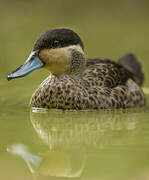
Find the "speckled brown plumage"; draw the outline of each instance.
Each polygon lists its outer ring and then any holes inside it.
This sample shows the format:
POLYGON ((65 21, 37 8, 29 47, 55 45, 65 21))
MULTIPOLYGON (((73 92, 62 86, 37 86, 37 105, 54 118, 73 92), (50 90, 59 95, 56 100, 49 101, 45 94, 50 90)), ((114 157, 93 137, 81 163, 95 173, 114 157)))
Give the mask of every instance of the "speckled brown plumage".
POLYGON ((77 109, 81 110, 90 109, 106 109, 123 108, 127 108, 139 106, 143 106, 145 104, 145 100, 144 95, 140 87, 135 82, 132 78, 132 74, 120 65, 108 60, 92 59, 88 59, 85 70, 80 74, 76 76, 63 75, 58 77, 51 75, 46 79, 44 81, 35 92, 32 96, 30 103, 32 105, 30 106, 47 108, 68 109, 77 109))

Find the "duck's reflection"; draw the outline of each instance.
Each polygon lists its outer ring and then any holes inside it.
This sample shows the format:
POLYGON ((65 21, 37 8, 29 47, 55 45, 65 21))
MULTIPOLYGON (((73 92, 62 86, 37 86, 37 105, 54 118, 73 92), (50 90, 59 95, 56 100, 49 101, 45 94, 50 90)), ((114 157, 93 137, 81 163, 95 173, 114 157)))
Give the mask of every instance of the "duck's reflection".
POLYGON ((20 156, 26 163, 30 171, 33 175, 36 175, 33 177, 39 177, 39 175, 47 176, 62 177, 66 177, 70 178, 79 177, 81 174, 84 168, 84 156, 79 151, 73 152, 67 151, 69 152, 61 151, 48 151, 37 155, 31 154, 25 145, 21 144, 14 144, 14 145, 7 148, 7 151, 13 154, 20 156))
POLYGON ((7 152, 11 153, 12 154, 20 156, 26 163, 28 166, 28 167, 32 174, 36 174, 36 170, 38 169, 40 165, 43 160, 43 158, 39 156, 31 154, 28 149, 27 146, 26 146, 23 144, 15 144, 7 148, 7 152))
POLYGON ((30 114, 30 119, 33 126, 35 130, 39 136, 48 146, 48 150, 37 155, 30 153, 26 146, 20 144, 14 145, 8 148, 9 152, 16 154, 20 156, 24 159, 32 173, 44 176, 62 177, 66 177, 71 178, 80 177, 83 172, 85 166, 86 160, 86 154, 90 151, 99 149, 104 148, 110 145, 119 145, 124 144, 123 139, 119 137, 124 136, 124 132, 128 133, 128 132, 132 131, 137 128, 138 120, 138 113, 133 112, 133 116, 129 111, 121 111, 121 110, 113 112, 109 111, 97 112, 69 112, 55 111, 45 112, 40 109, 34 109, 30 114))
POLYGON ((66 112, 56 111, 58 112, 53 111, 46 113, 39 113, 37 109, 35 113, 31 112, 30 117, 33 126, 36 131, 42 140, 47 144, 48 144, 50 149, 72 149, 78 147, 82 149, 93 148, 98 148, 96 149, 103 148, 111 143, 116 143, 120 144, 123 143, 120 138, 119 141, 115 140, 118 134, 120 136, 125 132, 127 133, 132 130, 136 129, 137 124, 139 121, 138 112, 136 113, 131 110, 131 112, 127 110, 117 111, 111 112, 113 111, 93 112, 66 112))

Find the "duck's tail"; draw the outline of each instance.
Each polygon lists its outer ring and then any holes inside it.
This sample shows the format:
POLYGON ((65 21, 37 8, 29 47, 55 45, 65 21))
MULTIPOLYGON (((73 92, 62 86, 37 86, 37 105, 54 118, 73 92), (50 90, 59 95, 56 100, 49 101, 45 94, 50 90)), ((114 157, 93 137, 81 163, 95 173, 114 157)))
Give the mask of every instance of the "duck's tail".
POLYGON ((125 68, 132 73, 133 77, 133 78, 138 85, 142 86, 142 85, 144 81, 144 73, 142 72, 142 68, 141 64, 138 59, 133 53, 130 53, 122 57, 118 60, 118 63, 124 67, 125 68))

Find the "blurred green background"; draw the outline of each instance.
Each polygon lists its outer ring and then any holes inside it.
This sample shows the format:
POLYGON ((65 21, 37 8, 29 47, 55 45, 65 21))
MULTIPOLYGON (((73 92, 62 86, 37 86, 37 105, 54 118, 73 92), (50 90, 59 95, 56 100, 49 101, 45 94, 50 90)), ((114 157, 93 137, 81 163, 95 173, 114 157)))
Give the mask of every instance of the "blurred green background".
MULTIPOLYGON (((10 1, 4 0, 6 1, 0 1, 0 68, 1 74, 0 79, 6 78, 7 74, 24 62, 29 54, 37 37, 42 33, 50 29, 63 27, 72 29, 78 33, 82 39, 85 45, 85 52, 87 57, 107 57, 116 60, 125 53, 132 52, 136 54, 142 62, 146 77, 145 86, 149 85, 148 67, 149 67, 148 57, 149 55, 148 50, 149 34, 149 1, 145 0, 95 0, 89 1, 81 0, 43 0, 45 1, 37 0, 14 0, 10 1)), ((37 71, 24 78, 24 83, 32 81, 33 83, 36 78, 42 80, 46 73, 41 71, 37 71)))
MULTIPOLYGON (((149 0, 85 0, 28 0, 0 0, 0 179, 8 180, 26 179, 28 180, 32 178, 24 162, 18 157, 14 157, 5 152, 8 146, 15 143, 22 143, 30 147, 33 153, 42 152, 45 147, 44 143, 40 140, 32 126, 30 121, 28 104, 30 96, 39 84, 48 76, 48 72, 41 69, 36 71, 21 79, 13 80, 9 82, 6 80, 7 74, 14 70, 24 62, 30 53, 37 37, 46 30, 63 27, 72 29, 79 34, 83 41, 85 46, 85 52, 87 57, 104 57, 116 60, 125 54, 131 52, 135 53, 141 62, 145 73, 145 87, 149 87, 149 63, 148 59, 149 55, 149 49, 148 45, 149 39, 149 0)), ((87 149, 88 166, 82 179, 104 179, 113 180, 119 179, 148 180, 149 159, 147 155, 149 150, 149 125, 148 120, 149 114, 148 105, 140 111, 137 109, 133 111, 118 114, 118 112, 105 115, 100 112, 84 115, 76 114, 62 114, 64 120, 66 118, 74 120, 77 115, 78 121, 72 127, 84 128, 84 123, 88 123, 89 128, 87 134, 94 133, 94 127, 96 133, 96 122, 94 126, 94 120, 99 121, 97 132, 100 132, 103 137, 104 143, 107 136, 111 138, 106 151, 103 146, 96 150, 92 147, 87 149), (106 136, 104 132, 110 125, 111 131, 107 131, 106 136), (123 127, 120 126, 118 122, 122 120, 123 127), (105 127, 102 127, 102 122, 105 122, 105 127), (128 130, 124 122, 128 123, 128 130), (128 178, 130 172, 133 175, 128 178), (83 125, 80 126, 80 120, 83 125), (88 115, 91 117, 87 120, 88 115)), ((61 115, 57 114, 52 116, 50 112, 49 117, 53 120, 56 116, 61 122, 61 115)), ((70 127, 69 126, 64 129, 66 137, 70 127)), ((56 121, 56 127, 61 123, 56 121)))

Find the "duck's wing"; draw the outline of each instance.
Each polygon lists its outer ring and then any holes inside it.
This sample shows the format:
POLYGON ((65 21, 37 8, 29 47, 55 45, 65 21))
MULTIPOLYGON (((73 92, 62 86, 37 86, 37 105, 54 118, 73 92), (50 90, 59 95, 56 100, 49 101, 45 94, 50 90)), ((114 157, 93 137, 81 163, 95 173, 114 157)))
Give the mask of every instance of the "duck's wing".
MULTIPOLYGON (((118 83, 119 84, 125 84, 128 79, 132 79, 141 87, 144 81, 144 73, 143 73, 141 64, 137 57, 132 53, 129 53, 120 58, 117 63, 108 59, 87 59, 87 63, 86 65, 89 69, 93 66, 97 68, 100 72, 100 68, 102 72, 103 72, 101 68, 106 69, 106 74, 104 73, 102 73, 102 77, 105 77, 105 81, 109 79, 112 74, 112 79, 113 77, 113 73, 119 77, 115 78, 117 77, 114 77, 114 82, 116 82, 110 85, 114 85, 113 86, 118 83)), ((101 75, 100 73, 99 75, 101 75)))
POLYGON ((116 85, 125 85, 128 79, 134 79, 133 76, 133 74, 124 67, 121 65, 108 59, 87 59, 86 69, 84 72, 84 78, 90 82, 92 83, 92 85, 108 87, 112 87, 111 88, 118 86, 116 85))

